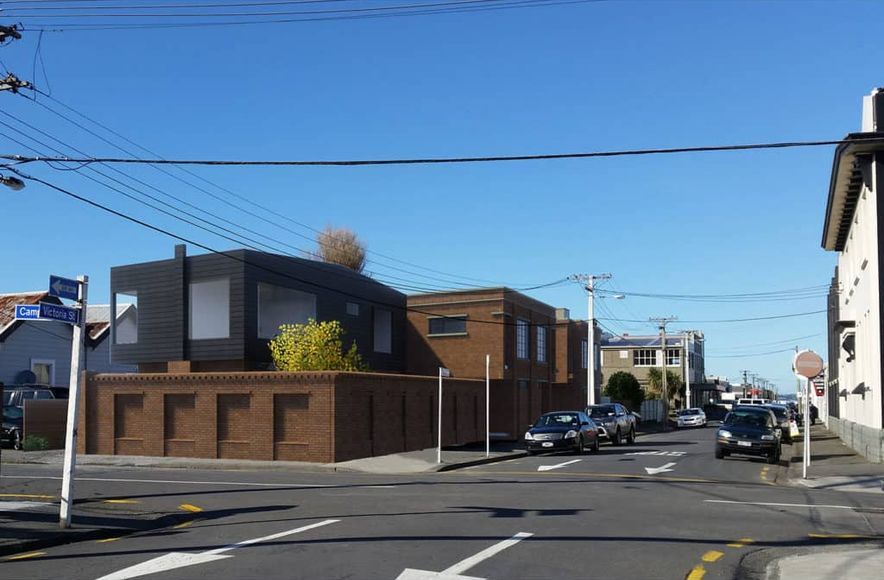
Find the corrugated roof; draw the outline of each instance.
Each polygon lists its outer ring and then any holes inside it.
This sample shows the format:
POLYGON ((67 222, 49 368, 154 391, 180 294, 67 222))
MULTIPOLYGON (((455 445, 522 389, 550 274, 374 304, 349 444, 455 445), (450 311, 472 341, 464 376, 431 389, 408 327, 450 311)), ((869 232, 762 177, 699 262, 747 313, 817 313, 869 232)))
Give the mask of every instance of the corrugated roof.
MULTIPOLYGON (((101 304, 93 305, 89 304, 87 308, 86 324, 88 334, 90 339, 96 340, 105 332, 110 328, 110 312, 111 308, 109 304, 101 304)), ((133 304, 117 304, 116 312, 117 318, 123 315, 128 309, 133 307, 133 304)))
POLYGON ((31 292, 4 294, 0 294, 0 335, 2 335, 7 331, 9 327, 15 323, 15 306, 18 304, 37 304, 48 297, 48 292, 44 291, 36 291, 31 292))

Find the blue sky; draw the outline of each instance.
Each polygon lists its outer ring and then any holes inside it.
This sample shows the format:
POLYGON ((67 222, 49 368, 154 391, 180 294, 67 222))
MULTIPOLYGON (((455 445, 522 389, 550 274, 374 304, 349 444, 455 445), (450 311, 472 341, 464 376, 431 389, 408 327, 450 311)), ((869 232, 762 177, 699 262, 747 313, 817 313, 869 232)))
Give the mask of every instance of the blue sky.
MULTIPOLYGON (((44 33, 41 50, 49 83, 37 67, 36 85, 53 97, 164 156, 174 158, 327 159, 526 154, 838 138, 859 128, 862 96, 881 84, 882 47, 867 25, 884 19, 884 5, 874 2, 661 2, 605 2, 471 13, 230 28, 44 33)), ((318 229, 328 224, 353 228, 374 252, 448 273, 449 277, 379 258, 405 273, 373 263, 368 269, 427 287, 448 286, 453 276, 518 286, 550 282, 578 272, 615 274, 608 290, 673 294, 736 294, 818 286, 829 282, 836 257, 819 248, 833 148, 822 148, 476 165, 339 168, 193 168, 200 175, 247 199, 233 201, 277 221, 289 218, 318 229), (274 218, 250 203, 274 209, 274 218)), ((107 302, 109 266, 170 257, 175 242, 32 184, 20 192, 1 192, 6 244, 0 264, 0 293, 45 288, 49 274, 90 274, 92 301, 107 302)), ((791 390, 790 353, 735 358, 799 345, 825 353, 825 315, 729 324, 700 321, 780 315, 825 309, 824 297, 791 301, 709 304, 634 297, 604 301, 597 313, 614 332, 651 333, 648 316, 676 315, 685 322, 671 328, 699 328, 707 337, 707 373, 734 377, 747 368, 791 390)), ((33 163, 27 172, 221 250, 238 246, 151 211, 82 177, 89 171, 59 171, 33 163)), ((121 167, 126 174, 274 239, 292 252, 313 247, 310 241, 244 214, 150 168, 121 167)), ((52 101, 3 95, 3 111, 93 156, 122 154, 50 112, 41 103, 71 115, 52 101)), ((9 135, 45 153, 50 139, 1 114, 0 145, 2 152, 30 154, 9 135)), ((2 64, 22 78, 32 79, 37 33, 25 33, 25 39, 0 48, 2 64)), ((575 284, 531 292, 540 299, 586 317, 585 295, 575 284)), ((314 232, 286 221, 287 227, 311 239, 314 232)), ((98 170, 128 180, 104 166, 98 170)))

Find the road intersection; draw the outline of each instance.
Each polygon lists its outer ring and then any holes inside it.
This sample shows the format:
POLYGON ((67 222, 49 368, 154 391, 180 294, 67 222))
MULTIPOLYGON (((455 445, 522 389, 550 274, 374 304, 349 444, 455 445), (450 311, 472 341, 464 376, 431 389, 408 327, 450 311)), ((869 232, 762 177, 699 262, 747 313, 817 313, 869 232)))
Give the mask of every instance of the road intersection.
MULTIPOLYGON (((378 578, 399 580, 485 578, 734 578, 744 556, 762 549, 778 555, 826 543, 878 542, 884 534, 884 498, 786 485, 786 467, 748 458, 713 459, 713 428, 647 435, 632 445, 602 446, 600 453, 541 455, 443 473, 388 475, 349 473, 296 473, 288 471, 155 470, 89 467, 81 472, 76 495, 84 502, 135 502, 119 505, 166 514, 179 514, 173 524, 120 537, 47 548, 40 555, 0 563, 4 577, 57 579, 60 564, 67 579, 124 580, 137 577, 177 580, 188 578, 378 578)), ((1 492, 51 496, 58 487, 57 468, 50 466, 6 466, 1 492)))

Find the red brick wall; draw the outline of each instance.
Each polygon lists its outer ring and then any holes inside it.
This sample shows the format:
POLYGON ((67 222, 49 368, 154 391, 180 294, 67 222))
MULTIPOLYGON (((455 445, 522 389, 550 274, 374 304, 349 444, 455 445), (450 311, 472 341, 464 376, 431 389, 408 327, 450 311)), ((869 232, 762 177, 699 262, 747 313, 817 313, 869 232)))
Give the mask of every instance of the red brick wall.
MULTIPOLYGON (((137 455, 332 462, 430 447, 436 444, 437 378, 373 373, 249 373, 214 373, 115 375, 88 375, 81 400, 79 453, 137 455)), ((445 379, 443 401, 443 445, 477 442, 484 437, 484 382, 459 379, 445 379)))

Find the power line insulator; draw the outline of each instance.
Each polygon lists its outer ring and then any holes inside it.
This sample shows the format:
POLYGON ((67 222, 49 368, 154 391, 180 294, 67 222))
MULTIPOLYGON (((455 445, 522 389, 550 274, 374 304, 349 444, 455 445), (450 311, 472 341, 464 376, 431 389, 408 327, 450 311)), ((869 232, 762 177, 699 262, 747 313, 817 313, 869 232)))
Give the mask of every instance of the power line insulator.
POLYGON ((10 91, 14 93, 18 93, 20 89, 32 88, 31 83, 18 79, 14 74, 10 73, 0 81, 0 91, 10 91))
POLYGON ((0 44, 4 44, 12 40, 20 40, 22 37, 19 31, 18 25, 6 26, 0 24, 0 44))

